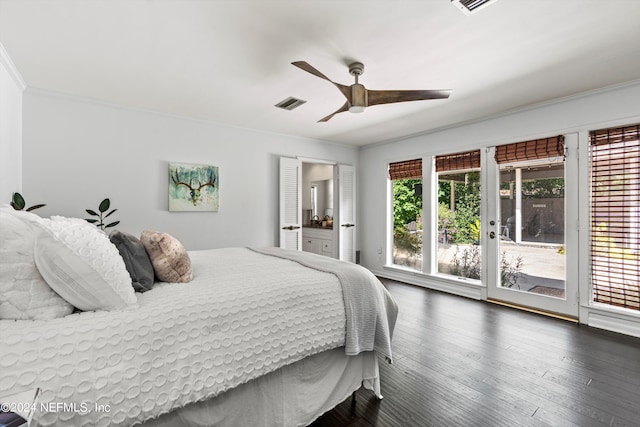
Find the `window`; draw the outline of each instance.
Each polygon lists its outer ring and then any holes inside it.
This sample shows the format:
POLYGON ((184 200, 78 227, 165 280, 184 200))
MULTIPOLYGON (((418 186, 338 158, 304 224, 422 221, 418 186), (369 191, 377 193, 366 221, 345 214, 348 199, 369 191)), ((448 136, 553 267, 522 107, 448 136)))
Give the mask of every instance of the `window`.
POLYGON ((393 192, 393 264, 421 271, 423 259, 422 254, 422 159, 415 159, 406 161, 391 163, 389 167, 389 176, 392 182, 393 192))
POLYGON ((435 162, 438 186, 438 216, 437 225, 438 247, 438 272, 455 276, 476 279, 480 279, 481 274, 480 229, 480 150, 436 156, 435 162))
POLYGON ((591 186, 591 225, 590 229, 591 241, 591 277, 594 302, 617 306, 633 310, 640 311, 640 124, 631 126, 599 130, 590 133, 591 186))
POLYGON ((314 218, 319 215, 318 210, 318 189, 317 184, 312 184, 311 187, 311 217, 314 218))

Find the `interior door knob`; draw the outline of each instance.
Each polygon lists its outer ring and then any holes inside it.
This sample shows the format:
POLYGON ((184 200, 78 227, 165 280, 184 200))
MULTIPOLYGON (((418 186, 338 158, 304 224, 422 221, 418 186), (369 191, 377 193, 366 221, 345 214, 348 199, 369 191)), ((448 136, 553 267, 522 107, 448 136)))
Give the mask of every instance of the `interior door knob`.
POLYGON ((495 232, 493 231, 492 230, 489 234, 490 239, 495 239, 495 232))

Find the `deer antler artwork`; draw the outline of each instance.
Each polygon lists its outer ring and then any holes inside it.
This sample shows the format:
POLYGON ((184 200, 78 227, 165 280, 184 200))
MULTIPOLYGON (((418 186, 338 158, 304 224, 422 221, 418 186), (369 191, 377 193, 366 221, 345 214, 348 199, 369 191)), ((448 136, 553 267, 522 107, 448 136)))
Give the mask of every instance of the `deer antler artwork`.
POLYGON ((196 165, 186 165, 170 164, 170 210, 218 210, 218 168, 214 166, 196 165), (187 200, 189 204, 184 204, 187 200), (182 187, 187 191, 181 190, 182 187))

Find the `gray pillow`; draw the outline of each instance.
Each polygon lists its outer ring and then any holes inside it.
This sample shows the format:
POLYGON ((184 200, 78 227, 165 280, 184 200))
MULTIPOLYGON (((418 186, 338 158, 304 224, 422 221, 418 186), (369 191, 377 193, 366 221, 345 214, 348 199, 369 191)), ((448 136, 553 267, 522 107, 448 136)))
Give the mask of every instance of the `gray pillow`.
POLYGON ((136 292, 144 292, 151 289, 154 283, 154 271, 153 266, 142 242, 137 237, 114 229, 109 236, 110 240, 117 248, 124 261, 127 270, 131 276, 133 287, 136 292))

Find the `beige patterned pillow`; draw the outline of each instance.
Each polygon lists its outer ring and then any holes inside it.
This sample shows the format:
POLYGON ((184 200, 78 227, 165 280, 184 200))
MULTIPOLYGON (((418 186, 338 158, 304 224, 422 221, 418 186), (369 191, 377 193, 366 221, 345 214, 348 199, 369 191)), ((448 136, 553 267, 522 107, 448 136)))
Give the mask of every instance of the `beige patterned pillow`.
POLYGON ((144 230, 140 238, 148 254, 154 269, 156 277, 159 281, 170 282, 188 282, 192 280, 193 276, 190 258, 184 246, 175 238, 168 234, 154 231, 144 230))

